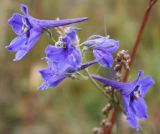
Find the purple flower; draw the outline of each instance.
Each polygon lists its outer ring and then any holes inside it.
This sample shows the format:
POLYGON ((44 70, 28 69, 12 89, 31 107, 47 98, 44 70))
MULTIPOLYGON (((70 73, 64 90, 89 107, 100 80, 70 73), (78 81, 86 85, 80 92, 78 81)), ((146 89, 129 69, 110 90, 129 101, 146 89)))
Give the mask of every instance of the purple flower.
POLYGON ((45 52, 47 57, 45 58, 44 58, 47 62, 48 63, 48 67, 45 69, 39 71, 44 81, 40 87, 38 87, 42 90, 49 88, 53 88, 66 78, 71 77, 73 78, 76 77, 76 72, 84 69, 98 62, 96 60, 88 62, 84 64, 82 64, 82 56, 79 50, 76 46, 80 42, 78 42, 79 40, 77 35, 76 32, 79 29, 71 27, 68 28, 64 29, 65 33, 65 36, 60 36, 58 42, 54 45, 56 46, 48 45, 45 52))
POLYGON ((40 37, 43 32, 46 28, 52 28, 60 26, 68 25, 74 23, 76 23, 87 20, 87 18, 86 17, 82 18, 69 19, 61 20, 42 20, 34 18, 28 13, 28 9, 27 6, 23 5, 21 5, 21 10, 24 15, 18 14, 20 13, 13 13, 12 17, 8 20, 8 22, 11 26, 14 32, 16 33, 17 37, 13 39, 9 45, 10 46, 6 46, 7 49, 12 52, 15 52, 16 54, 14 61, 17 61, 23 58, 34 46, 40 37))
MULTIPOLYGON (((59 64, 64 63, 67 65, 65 66, 63 66, 63 68, 66 68, 66 66, 74 69, 80 67, 80 66, 82 62, 82 56, 79 50, 76 46, 76 45, 78 38, 77 34, 76 33, 77 29, 75 28, 70 27, 65 29, 64 28, 65 34, 65 36, 60 36, 58 42, 56 42, 55 46, 49 45, 48 46, 45 51, 47 58, 51 59, 53 63, 59 64)), ((62 66, 60 70, 63 70, 62 66)))
POLYGON ((149 117, 148 116, 147 110, 147 106, 144 99, 145 96, 148 91, 149 88, 154 85, 154 81, 151 76, 141 77, 143 76, 143 72, 144 71, 140 70, 138 76, 134 81, 126 83, 120 82, 118 82, 104 78, 94 75, 92 75, 93 78, 105 84, 113 87, 114 88, 115 88, 121 92, 123 100, 126 113, 127 119, 128 122, 131 127, 137 129, 138 131, 139 127, 139 124, 138 119, 145 118, 149 117))
POLYGON ((76 40, 78 39, 76 33, 76 29, 71 28, 67 28, 65 36, 59 37, 59 39, 57 43, 55 45, 57 46, 48 45, 45 52, 47 57, 44 59, 48 62, 48 66, 46 69, 42 70, 40 70, 40 72, 45 82, 40 86, 40 89, 45 89, 50 87, 54 87, 60 83, 63 80, 68 77, 72 77, 72 73, 77 71, 81 66, 82 62, 82 56, 78 48, 75 47, 76 40))
POLYGON ((111 39, 107 38, 109 37, 105 37, 98 35, 95 35, 91 36, 88 40, 83 43, 84 45, 89 47, 89 48, 93 50, 93 53, 95 58, 99 63, 101 65, 105 67, 112 67, 114 60, 112 56, 112 53, 115 53, 119 47, 119 42, 115 40, 111 39))

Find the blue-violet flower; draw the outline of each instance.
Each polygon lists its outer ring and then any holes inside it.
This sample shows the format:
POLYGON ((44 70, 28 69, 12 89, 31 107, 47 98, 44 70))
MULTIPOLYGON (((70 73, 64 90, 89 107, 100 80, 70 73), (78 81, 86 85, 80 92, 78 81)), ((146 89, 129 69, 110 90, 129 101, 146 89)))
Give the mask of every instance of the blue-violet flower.
POLYGON ((9 50, 7 51, 15 52, 16 54, 14 61, 17 61, 23 58, 34 46, 40 37, 44 30, 45 30, 48 28, 52 28, 60 26, 68 25, 74 23, 76 23, 87 20, 87 18, 86 17, 80 18, 71 19, 57 20, 43 20, 37 19, 31 16, 30 15, 28 11, 28 7, 24 5, 21 5, 21 10, 24 15, 18 14, 20 13, 13 13, 12 17, 8 20, 8 22, 11 26, 14 32, 16 33, 17 37, 13 39, 9 45, 5 47, 9 50))
POLYGON ((48 66, 46 69, 42 70, 40 70, 40 72, 42 76, 45 81, 40 87, 40 89, 45 89, 50 87, 54 87, 67 77, 71 77, 73 72, 75 72, 81 67, 82 61, 82 56, 78 48, 75 47, 76 40, 78 39, 76 33, 76 29, 72 28, 67 28, 65 36, 60 36, 58 42, 56 42, 55 46, 49 45, 47 47, 45 52, 47 57, 44 59, 48 62, 48 66))
POLYGON ((147 106, 145 101, 144 98, 146 94, 147 93, 149 88, 154 85, 154 81, 151 76, 141 77, 143 76, 143 72, 144 71, 140 70, 138 76, 134 81, 126 83, 120 82, 118 82, 101 77, 94 75, 92 75, 93 78, 105 84, 106 85, 113 86, 111 87, 115 88, 121 92, 123 100, 126 113, 127 119, 128 122, 131 127, 137 129, 138 131, 139 127, 139 124, 138 119, 145 118, 149 117, 148 116, 147 110, 147 106))
POLYGON ((114 60, 112 56, 112 53, 115 53, 119 47, 119 42, 115 40, 111 39, 107 38, 109 37, 105 37, 98 35, 94 35, 90 37, 89 36, 88 40, 83 43, 86 46, 93 50, 93 53, 95 58, 99 63, 102 66, 111 68, 113 64, 114 60))

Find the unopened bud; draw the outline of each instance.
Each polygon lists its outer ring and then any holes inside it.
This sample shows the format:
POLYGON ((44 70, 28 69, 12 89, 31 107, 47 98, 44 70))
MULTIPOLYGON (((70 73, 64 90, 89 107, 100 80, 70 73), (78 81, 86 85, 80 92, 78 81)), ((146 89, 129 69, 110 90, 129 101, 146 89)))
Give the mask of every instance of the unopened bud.
POLYGON ((107 119, 105 119, 101 122, 101 126, 102 125, 106 128, 110 127, 111 126, 111 122, 107 119))
POLYGON ((101 128, 94 128, 93 131, 94 134, 103 134, 104 132, 105 131, 101 128))
POLYGON ((112 93, 113 89, 111 86, 106 86, 105 88, 105 92, 108 94, 112 93))
POLYGON ((121 70, 121 67, 123 67, 119 64, 117 64, 114 66, 114 70, 117 71, 121 70))
POLYGON ((131 60, 130 56, 128 52, 128 50, 122 50, 118 52, 116 57, 115 60, 115 64, 114 69, 117 73, 117 71, 121 72, 122 71, 122 67, 124 67, 124 69, 129 70, 130 69, 129 65, 131 60))
POLYGON ((112 103, 110 102, 106 104, 106 106, 102 109, 102 113, 107 116, 112 108, 112 103))

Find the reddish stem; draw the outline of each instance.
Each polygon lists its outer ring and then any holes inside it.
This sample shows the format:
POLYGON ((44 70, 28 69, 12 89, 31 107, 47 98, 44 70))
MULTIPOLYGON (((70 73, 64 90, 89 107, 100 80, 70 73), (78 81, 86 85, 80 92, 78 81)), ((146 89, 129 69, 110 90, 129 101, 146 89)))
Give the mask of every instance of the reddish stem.
MULTIPOLYGON (((138 33, 133 47, 131 53, 131 61, 129 65, 131 69, 131 67, 133 62, 138 48, 140 40, 141 40, 143 32, 144 32, 144 29, 148 20, 149 15, 153 6, 158 0, 149 0, 149 4, 146 10, 141 23, 140 28, 138 33)), ((111 132, 116 120, 116 115, 118 111, 118 107, 115 107, 111 118, 111 125, 108 129, 104 131, 104 134, 111 134, 111 132)), ((124 77, 123 81, 126 82, 128 78, 129 72, 129 70, 127 70, 124 77)))
MULTIPOLYGON (((131 67, 133 62, 137 51, 137 49, 139 45, 139 43, 142 37, 143 32, 147 22, 150 12, 153 6, 157 1, 158 0, 150 0, 149 3, 149 5, 146 10, 142 20, 140 28, 138 33, 133 47, 131 53, 131 61, 129 65, 131 69, 131 67)), ((129 69, 128 71, 127 69, 123 80, 124 81, 126 82, 128 78, 129 73, 129 69)))
POLYGON ((116 120, 116 115, 118 111, 118 107, 116 106, 114 109, 113 114, 112 112, 111 122, 111 126, 104 130, 104 134, 111 134, 112 129, 116 120))

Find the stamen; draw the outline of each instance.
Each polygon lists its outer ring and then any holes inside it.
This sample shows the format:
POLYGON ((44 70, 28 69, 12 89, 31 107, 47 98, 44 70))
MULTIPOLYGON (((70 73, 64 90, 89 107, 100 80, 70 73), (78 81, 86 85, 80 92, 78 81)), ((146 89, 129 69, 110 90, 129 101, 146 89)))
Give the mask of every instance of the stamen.
POLYGON ((22 19, 23 24, 22 28, 22 32, 25 33, 29 30, 29 25, 28 27, 26 19, 22 19))
POLYGON ((66 46, 66 44, 64 42, 60 41, 56 42, 55 45, 56 47, 65 48, 66 46))
POLYGON ((22 28, 22 32, 25 33, 29 30, 27 26, 23 24, 22 28))
POLYGON ((137 99, 141 96, 140 91, 141 90, 136 90, 138 91, 134 91, 134 95, 137 99))

